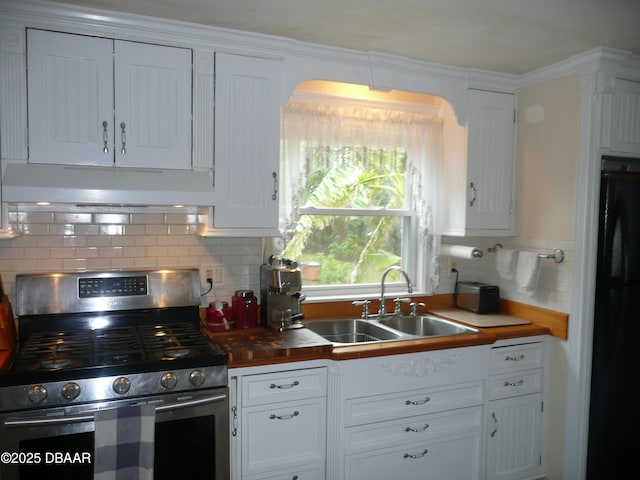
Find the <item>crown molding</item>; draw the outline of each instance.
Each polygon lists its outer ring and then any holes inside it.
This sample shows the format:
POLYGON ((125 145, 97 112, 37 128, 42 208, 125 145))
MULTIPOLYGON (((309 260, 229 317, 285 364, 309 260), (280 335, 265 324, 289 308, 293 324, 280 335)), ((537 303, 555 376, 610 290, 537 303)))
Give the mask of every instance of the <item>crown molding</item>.
POLYGON ((522 88, 548 80, 578 72, 583 73, 602 71, 615 72, 617 76, 640 81, 640 56, 634 55, 629 51, 599 47, 588 51, 575 55, 561 62, 529 72, 520 76, 518 80, 518 88, 522 88))

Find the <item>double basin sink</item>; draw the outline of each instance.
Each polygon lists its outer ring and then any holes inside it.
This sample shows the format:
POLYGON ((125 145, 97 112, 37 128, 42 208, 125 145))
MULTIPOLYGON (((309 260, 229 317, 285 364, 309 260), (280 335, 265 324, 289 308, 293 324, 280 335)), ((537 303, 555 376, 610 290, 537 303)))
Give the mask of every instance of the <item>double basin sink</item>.
POLYGON ((310 330, 330 341, 335 345, 351 345, 406 340, 410 340, 448 336, 453 336, 479 333, 478 329, 459 324, 433 315, 425 314, 423 315, 395 315, 379 318, 375 317, 367 319, 357 318, 347 318, 316 320, 310 320, 304 321, 304 325, 310 330))

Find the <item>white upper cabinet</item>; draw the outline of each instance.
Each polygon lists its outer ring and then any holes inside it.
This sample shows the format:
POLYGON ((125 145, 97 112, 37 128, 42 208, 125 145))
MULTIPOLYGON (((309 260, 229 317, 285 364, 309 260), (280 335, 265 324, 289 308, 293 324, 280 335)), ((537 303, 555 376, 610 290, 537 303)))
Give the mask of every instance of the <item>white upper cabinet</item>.
MULTIPOLYGON (((621 79, 617 78, 615 82, 611 107, 611 117, 609 122, 606 122, 609 126, 607 130, 609 137, 611 152, 630 153, 640 155, 640 82, 621 79)), ((604 147, 608 143, 604 140, 604 147)))
MULTIPOLYGON (((460 134, 457 135, 459 152, 450 156, 446 146, 455 143, 457 139, 451 140, 445 145, 445 176, 446 180, 445 203, 446 212, 444 234, 456 236, 513 235, 514 144, 515 126, 515 95, 509 94, 470 89, 468 99, 468 118, 466 132, 466 149, 460 148, 460 134)), ((449 131, 460 132, 460 128, 455 128, 449 131)))
POLYGON ((280 98, 281 62, 277 60, 221 53, 217 53, 215 69, 215 153, 214 184, 215 188, 214 229, 223 236, 225 228, 230 234, 240 233, 244 235, 261 234, 277 233, 278 223, 279 167, 280 147, 280 98))
POLYGON ((28 76, 29 159, 31 163, 47 163, 179 169, 191 169, 191 50, 186 49, 29 29, 27 42, 28 76))

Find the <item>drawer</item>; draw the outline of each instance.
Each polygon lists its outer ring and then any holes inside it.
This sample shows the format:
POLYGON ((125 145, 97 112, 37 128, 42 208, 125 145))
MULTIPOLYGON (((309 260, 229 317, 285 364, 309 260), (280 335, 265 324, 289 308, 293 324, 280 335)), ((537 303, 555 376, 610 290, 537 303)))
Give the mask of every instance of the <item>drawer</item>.
POLYGON ((490 380, 490 399, 504 398, 538 392, 542 391, 542 382, 543 376, 542 369, 537 369, 492 376, 490 380))
POLYGON ((435 479, 440 480, 477 480, 481 478, 480 445, 480 433, 476 431, 454 436, 448 436, 410 445, 396 446, 381 450, 374 450, 346 456, 345 461, 345 478, 352 480, 390 479, 413 480, 435 479))
POLYGON ((473 431, 481 431, 482 407, 478 406, 445 412, 419 416, 353 427, 346 429, 347 438, 346 447, 347 455, 368 450, 391 447, 404 444, 411 444, 449 435, 473 431))
POLYGON ((325 480, 324 465, 317 465, 316 467, 308 466, 290 469, 276 473, 264 473, 248 476, 243 476, 243 480, 325 480))
POLYGON ((523 370, 529 369, 540 368, 543 366, 544 344, 540 342, 530 344, 506 347, 493 348, 491 364, 491 371, 492 375, 523 370))
POLYGON ((326 367, 298 370, 264 374, 242 376, 242 406, 249 406, 322 396, 326 396, 326 386, 327 382, 326 367))
POLYGON ((240 429, 242 433, 240 453, 242 457, 243 474, 250 475, 292 467, 319 464, 324 461, 325 455, 326 421, 326 401, 323 397, 268 405, 243 408, 240 429))
POLYGON ((483 404, 484 398, 484 382, 471 382, 464 384, 460 384, 438 388, 431 388, 349 399, 345 403, 345 416, 346 426, 351 426, 426 414, 483 404))

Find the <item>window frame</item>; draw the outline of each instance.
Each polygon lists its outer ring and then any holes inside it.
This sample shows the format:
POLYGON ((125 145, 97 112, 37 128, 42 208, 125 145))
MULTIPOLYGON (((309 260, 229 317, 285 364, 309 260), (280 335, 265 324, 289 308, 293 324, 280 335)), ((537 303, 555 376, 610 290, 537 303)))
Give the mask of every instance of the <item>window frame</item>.
MULTIPOLYGON (((418 236, 419 222, 413 209, 411 194, 406 190, 405 198, 406 209, 388 209, 375 207, 371 209, 340 209, 309 207, 297 207, 297 214, 334 215, 339 214, 351 216, 355 215, 370 216, 395 215, 403 217, 402 254, 401 267, 407 274, 412 282, 413 290, 412 295, 429 295, 434 293, 428 281, 427 254, 419 245, 418 236)), ((441 115, 441 107, 437 105, 406 103, 401 101, 374 99, 357 99, 321 93, 295 92, 292 98, 335 105, 345 105, 388 109, 426 115, 441 115)), ((302 292, 306 298, 315 302, 357 299, 379 299, 381 291, 380 283, 343 284, 327 285, 305 285, 303 279, 302 292)), ((385 281, 385 298, 392 298, 393 294, 407 294, 404 282, 385 281)), ((411 151, 407 150, 407 155, 411 160, 411 151)), ((410 173, 409 162, 405 173, 410 173)))

